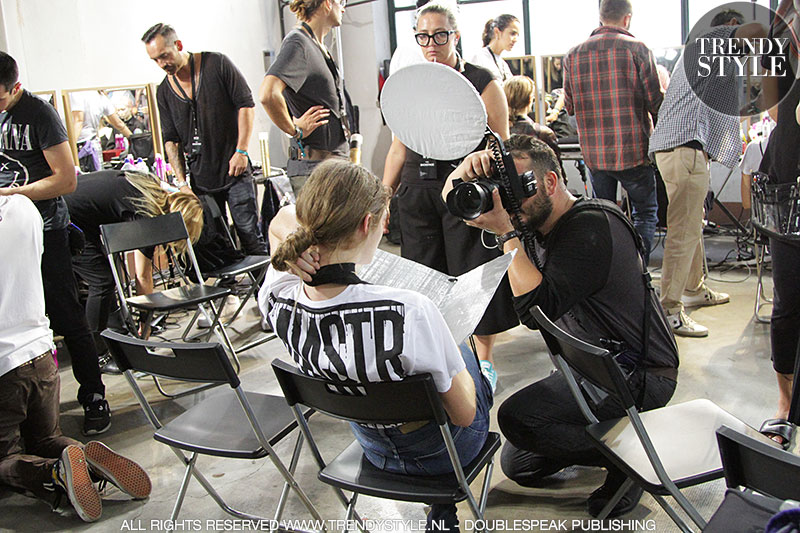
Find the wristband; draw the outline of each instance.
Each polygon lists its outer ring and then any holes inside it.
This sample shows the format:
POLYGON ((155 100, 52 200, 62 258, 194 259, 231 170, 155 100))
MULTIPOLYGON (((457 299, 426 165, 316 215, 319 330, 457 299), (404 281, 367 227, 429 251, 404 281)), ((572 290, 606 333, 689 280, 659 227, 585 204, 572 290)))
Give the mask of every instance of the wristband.
POLYGON ((246 150, 242 150, 237 148, 235 151, 235 152, 249 157, 249 155, 247 151, 246 150))
POLYGON ((303 130, 299 126, 295 125, 295 131, 292 137, 299 141, 303 139, 303 130))
POLYGON ((498 246, 502 249, 505 243, 514 238, 519 238, 520 236, 519 232, 516 229, 501 235, 495 235, 496 241, 498 246))

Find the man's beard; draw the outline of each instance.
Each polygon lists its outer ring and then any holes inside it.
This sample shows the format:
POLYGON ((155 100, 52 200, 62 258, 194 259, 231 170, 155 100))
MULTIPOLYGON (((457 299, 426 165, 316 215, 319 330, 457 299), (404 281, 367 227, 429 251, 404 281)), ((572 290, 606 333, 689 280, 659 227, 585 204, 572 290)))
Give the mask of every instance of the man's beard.
POLYGON ((521 209, 527 220, 523 223, 533 232, 538 232, 553 211, 553 205, 551 199, 544 191, 540 191, 537 195, 533 197, 533 201, 527 204, 523 204, 521 209))

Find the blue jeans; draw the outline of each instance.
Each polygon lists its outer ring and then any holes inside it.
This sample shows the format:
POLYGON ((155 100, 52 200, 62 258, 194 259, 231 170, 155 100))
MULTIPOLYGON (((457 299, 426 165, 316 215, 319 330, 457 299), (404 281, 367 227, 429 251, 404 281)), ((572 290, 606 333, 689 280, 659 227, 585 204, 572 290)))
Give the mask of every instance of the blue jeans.
MULTIPOLYGON (((429 423, 419 429, 406 434, 397 428, 372 429, 355 424, 351 424, 353 432, 361 445, 368 460, 378 468, 391 472, 412 475, 430 476, 452 472, 453 468, 439 428, 435 423, 429 423)), ((465 343, 459 346, 467 368, 475 384, 477 405, 475 418, 469 427, 461 427, 448 423, 462 465, 466 465, 475 458, 485 442, 489 427, 489 411, 493 403, 493 398, 490 386, 481 373, 477 358, 465 343)), ((428 516, 428 528, 431 529, 431 521, 435 520, 449 528, 438 531, 458 532, 458 524, 455 505, 449 504, 434 504, 428 516)))
POLYGON ((617 183, 621 184, 626 191, 631 202, 633 223, 642 238, 645 248, 645 266, 649 261, 650 251, 657 223, 657 199, 655 175, 652 165, 642 165, 637 167, 617 171, 611 171, 590 169, 592 185, 596 197, 616 202, 617 183))

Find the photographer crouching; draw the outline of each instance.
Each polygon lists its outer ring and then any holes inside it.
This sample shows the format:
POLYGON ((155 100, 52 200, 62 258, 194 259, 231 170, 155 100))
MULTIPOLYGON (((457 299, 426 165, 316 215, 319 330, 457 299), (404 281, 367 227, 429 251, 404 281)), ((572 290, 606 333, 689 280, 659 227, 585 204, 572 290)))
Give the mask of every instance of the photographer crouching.
MULTIPOLYGON (((529 311, 535 304, 562 328, 586 342, 619 352, 617 359, 630 374, 629 383, 641 411, 664 406, 672 396, 676 385, 678 361, 677 345, 641 261, 641 245, 636 231, 615 204, 601 200, 577 198, 567 190, 555 153, 541 141, 525 135, 513 135, 504 146, 496 138, 495 149, 469 154, 449 177, 442 193, 451 212, 471 225, 494 233, 503 252, 519 249, 508 271, 516 309, 522 323, 532 329, 539 329, 529 311), (448 197, 456 179, 456 191, 448 197)), ((498 410, 498 423, 507 440, 502 453, 502 468, 507 477, 528 487, 570 465, 602 466, 609 471, 605 483, 588 498, 588 512, 596 517, 626 479, 623 473, 608 463, 584 432, 586 422, 560 371, 513 394, 498 410)), ((609 397, 603 399, 584 390, 584 395, 598 419, 603 420, 625 416, 622 406, 609 397)), ((635 484, 611 511, 610 518, 633 510, 643 493, 635 484)))

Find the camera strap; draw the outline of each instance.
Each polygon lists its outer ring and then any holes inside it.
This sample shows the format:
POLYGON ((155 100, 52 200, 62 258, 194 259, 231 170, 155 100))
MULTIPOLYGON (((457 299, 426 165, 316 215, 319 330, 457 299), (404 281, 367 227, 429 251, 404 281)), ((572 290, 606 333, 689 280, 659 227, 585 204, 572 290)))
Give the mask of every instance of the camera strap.
MULTIPOLYGON (((600 210, 613 216, 622 223, 630 232, 642 262, 642 279, 644 286, 644 302, 641 343, 642 347, 641 354, 641 362, 646 361, 649 351, 651 299, 655 297, 655 289, 652 284, 652 279, 644 262, 645 252, 643 240, 630 220, 614 205, 598 199, 588 199, 584 198, 573 206, 569 213, 576 214, 582 211, 592 209, 600 210)), ((640 368, 645 373, 639 395, 635 402, 637 408, 642 409, 646 387, 646 379, 647 367, 643 364, 636 364, 636 368, 640 368)), ((624 344, 613 340, 606 341, 616 343, 624 350, 624 344)))
POLYGON ((350 135, 350 128, 348 122, 347 105, 346 103, 345 92, 339 70, 330 53, 327 49, 316 37, 311 27, 305 22, 301 23, 302 28, 320 50, 332 75, 336 89, 339 106, 340 120, 345 138, 349 143, 350 135))
MULTIPOLYGON (((192 93, 191 97, 188 96, 178 80, 176 75, 173 75, 173 81, 181 94, 188 102, 189 100, 191 110, 192 130, 193 137, 199 137, 199 127, 197 116, 197 89, 195 75, 195 64, 193 54, 189 51, 190 78, 192 93)), ((202 64, 204 59, 202 51, 200 54, 200 71, 202 71, 202 64)))

